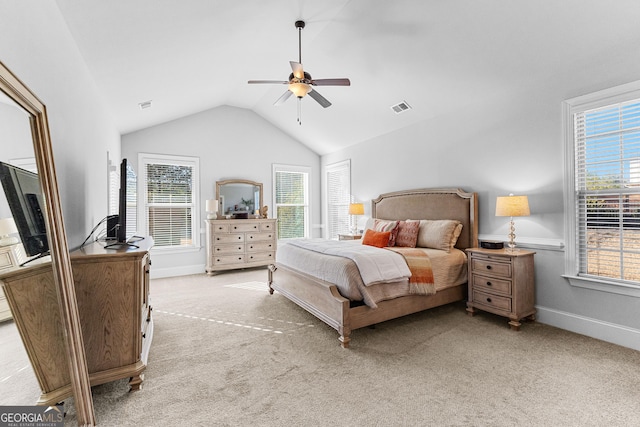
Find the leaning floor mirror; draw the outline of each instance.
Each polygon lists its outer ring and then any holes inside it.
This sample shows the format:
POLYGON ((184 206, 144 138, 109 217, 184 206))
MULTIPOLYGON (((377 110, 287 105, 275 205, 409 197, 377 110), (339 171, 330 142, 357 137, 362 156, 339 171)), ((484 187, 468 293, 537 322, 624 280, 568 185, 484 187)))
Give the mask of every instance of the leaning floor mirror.
MULTIPOLYGON (((47 321, 60 323, 54 346, 68 366, 46 366, 48 357, 40 349, 26 348, 41 389, 51 377, 44 378, 34 366, 60 371, 56 378, 67 383, 68 394, 73 396, 78 425, 96 425, 84 346, 70 259, 58 190, 46 110, 45 106, 27 86, 0 61, 0 114, 7 114, 0 118, 0 123, 17 122, 16 130, 9 130, 10 126, 4 126, 0 133, 3 149, 0 155, 0 176, 5 197, 2 202, 12 209, 0 205, 0 224, 7 232, 0 246, 9 256, 14 252, 28 258, 38 258, 36 262, 0 269, 0 279, 12 312, 18 310, 18 291, 14 294, 10 284, 18 275, 27 276, 33 271, 48 269, 42 276, 53 282, 55 291, 45 297, 59 307, 47 321), (4 149, 10 145, 16 145, 12 151, 4 149), (20 234, 20 238, 8 234, 20 234)), ((30 322, 32 316, 28 313, 14 313, 25 321, 15 323, 27 347, 24 335, 42 329, 30 322)), ((21 294, 27 305, 41 297, 43 286, 33 279, 28 290, 21 294)))

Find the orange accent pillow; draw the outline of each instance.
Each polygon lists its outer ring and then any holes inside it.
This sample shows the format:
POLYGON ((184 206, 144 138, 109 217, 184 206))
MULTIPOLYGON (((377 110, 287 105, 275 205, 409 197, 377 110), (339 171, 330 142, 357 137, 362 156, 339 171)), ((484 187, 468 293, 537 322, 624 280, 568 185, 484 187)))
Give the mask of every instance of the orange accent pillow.
POLYGON ((391 233, 390 231, 383 232, 375 231, 367 228, 363 237, 362 244, 367 245, 383 248, 388 246, 391 233))

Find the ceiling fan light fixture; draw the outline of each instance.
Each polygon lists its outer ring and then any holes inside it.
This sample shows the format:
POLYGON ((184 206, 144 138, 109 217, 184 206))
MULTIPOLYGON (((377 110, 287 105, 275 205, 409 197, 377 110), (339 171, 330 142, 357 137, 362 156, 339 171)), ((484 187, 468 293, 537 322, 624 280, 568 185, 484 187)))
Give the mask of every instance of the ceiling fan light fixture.
POLYGON ((290 83, 288 87, 291 92, 297 97, 299 98, 303 98, 307 93, 311 91, 311 87, 309 84, 297 82, 295 83, 290 83))

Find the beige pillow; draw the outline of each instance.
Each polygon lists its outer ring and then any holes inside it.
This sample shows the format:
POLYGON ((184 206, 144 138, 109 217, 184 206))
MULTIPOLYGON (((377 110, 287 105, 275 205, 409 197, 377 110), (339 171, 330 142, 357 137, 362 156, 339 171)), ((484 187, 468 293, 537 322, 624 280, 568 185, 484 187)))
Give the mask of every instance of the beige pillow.
POLYGON ((448 252, 453 248, 462 230, 462 224, 456 220, 421 220, 420 225, 417 242, 417 247, 439 249, 448 252))

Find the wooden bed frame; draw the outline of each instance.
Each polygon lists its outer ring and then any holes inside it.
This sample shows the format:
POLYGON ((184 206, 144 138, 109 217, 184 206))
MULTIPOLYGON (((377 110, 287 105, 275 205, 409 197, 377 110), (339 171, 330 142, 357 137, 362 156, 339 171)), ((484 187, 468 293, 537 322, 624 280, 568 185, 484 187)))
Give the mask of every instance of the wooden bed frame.
MULTIPOLYGON (((365 305, 351 307, 349 300, 341 296, 335 285, 282 265, 277 262, 269 266, 268 281, 270 295, 276 290, 338 331, 340 335, 339 340, 343 348, 349 348, 350 331, 431 308, 467 299, 467 285, 463 284, 428 296, 416 295, 402 297, 376 303, 378 307, 373 309, 365 305)), ((477 194, 464 192, 460 189, 419 189, 382 194, 372 201, 372 217, 389 220, 448 219, 460 220, 463 225, 463 229, 455 248, 463 250, 470 247, 477 247, 478 229, 478 217, 477 194)))

